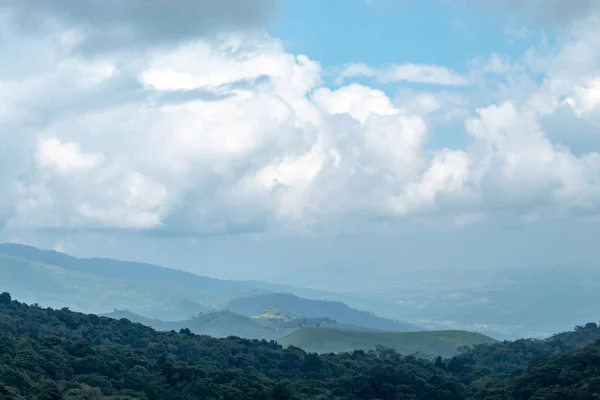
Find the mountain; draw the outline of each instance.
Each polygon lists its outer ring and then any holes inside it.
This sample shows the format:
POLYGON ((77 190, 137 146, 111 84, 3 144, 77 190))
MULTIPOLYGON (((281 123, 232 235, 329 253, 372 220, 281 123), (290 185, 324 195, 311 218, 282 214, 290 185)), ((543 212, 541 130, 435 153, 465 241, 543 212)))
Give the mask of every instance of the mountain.
POLYGON ((293 345, 308 352, 327 353, 351 352, 355 350, 373 350, 380 346, 393 349, 402 354, 408 355, 418 353, 428 357, 442 356, 446 358, 458 354, 458 349, 463 346, 470 346, 480 344, 494 343, 495 339, 477 333, 461 331, 397 332, 362 332, 322 327, 308 327, 296 330, 287 336, 279 340, 280 345, 288 346, 293 345))
MULTIPOLYGON (((228 311, 217 311, 198 315, 188 320, 176 321, 166 321, 144 317, 127 310, 118 310, 113 312, 100 315, 118 320, 124 319, 151 327, 159 331, 179 331, 183 329, 189 329, 192 333, 217 337, 237 336, 249 339, 256 339, 277 340, 289 334, 301 326, 314 326, 327 323, 333 326, 338 326, 328 318, 288 318, 282 313, 273 310, 260 316, 252 317, 247 317, 228 311)), ((359 330, 367 330, 368 328, 340 325, 338 329, 359 330)))
POLYGON ((27 301, 57 308, 74 305, 81 311, 100 313, 116 308, 126 308, 153 318, 169 317, 175 320, 188 318, 192 315, 207 310, 207 304, 227 301, 231 297, 189 289, 183 289, 166 285, 144 285, 128 280, 114 278, 78 271, 73 268, 65 268, 55 265, 16 257, 0 253, 0 289, 11 291, 27 301))
POLYGON ((191 334, 184 330, 179 333, 159 332, 139 324, 92 315, 29 306, 11 300, 10 295, 2 293, 0 300, 0 400, 83 399, 130 400, 226 399, 265 400, 306 400, 311 399, 334 400, 389 399, 391 390, 414 400, 463 400, 466 389, 457 379, 425 361, 384 353, 331 356, 309 354, 297 348, 284 349, 275 342, 245 340, 236 337, 219 339, 191 334))
POLYGON ((219 339, 195 335, 185 328, 179 332, 158 332, 141 324, 92 315, 27 305, 13 300, 7 292, 0 295, 0 400, 85 399, 124 400, 228 399, 267 400, 334 400, 401 399, 424 400, 527 400, 598 399, 600 377, 600 329, 595 322, 576 327, 574 331, 561 333, 546 340, 518 340, 476 345, 449 359, 428 360, 413 356, 402 356, 393 350, 380 347, 373 351, 317 355, 292 346, 285 348, 275 342, 250 340, 233 337, 219 339))
MULTIPOLYGON (((92 259, 80 259, 62 253, 14 244, 0 244, 0 289, 14 293, 27 302, 59 308, 75 304, 79 311, 103 313, 113 309, 127 309, 151 319, 170 321, 182 321, 200 313, 227 309, 247 317, 262 315, 266 309, 275 308, 298 317, 312 317, 337 319, 342 323, 377 329, 412 330, 410 325, 396 322, 353 309, 340 302, 298 298, 292 293, 304 293, 313 297, 324 296, 329 299, 336 299, 336 294, 254 281, 242 282, 223 280, 199 276, 190 273, 148 264, 96 258, 92 259), (271 290, 287 290, 289 294, 275 295, 271 290), (245 303, 254 306, 251 313, 245 303)), ((224 332, 237 332, 228 328, 223 328, 224 332)))
POLYGON ((0 254, 19 258, 34 262, 52 265, 71 271, 102 277, 130 281, 140 284, 155 286, 169 286, 206 292, 225 293, 237 293, 249 290, 251 287, 243 283, 229 280, 223 280, 200 276, 187 272, 149 264, 101 258, 80 259, 69 255, 51 250, 42 250, 28 246, 10 243, 0 244, 0 254))
POLYGON ((198 302, 185 299, 170 299, 159 305, 152 308, 149 312, 155 318, 161 320, 170 321, 187 318, 202 313, 212 312, 210 311, 212 310, 198 302))
POLYGON ((274 324, 266 324, 259 320, 246 317, 227 311, 218 311, 200 315, 191 319, 182 321, 164 321, 146 318, 131 312, 125 311, 112 312, 103 316, 118 319, 124 318, 132 322, 140 323, 160 331, 179 331, 182 329, 187 329, 196 334, 220 337, 236 336, 251 339, 266 339, 271 340, 278 337, 278 327, 274 324))
POLYGON ((288 293, 267 293, 257 295, 238 298, 227 304, 226 308, 234 312, 247 316, 260 315, 267 309, 274 308, 294 315, 306 317, 328 317, 342 324, 356 325, 379 330, 404 331, 417 331, 423 329, 413 325, 377 316, 369 312, 354 309, 341 302, 305 299, 288 293))
POLYGON ((360 293, 366 304, 358 308, 377 310, 378 314, 389 318, 406 320, 431 330, 464 330, 481 332, 492 337, 511 340, 524 337, 548 337, 554 333, 567 330, 581 321, 598 320, 598 304, 600 300, 600 269, 595 266, 571 265, 549 266, 524 265, 518 268, 493 268, 488 265, 473 267, 459 266, 419 269, 407 265, 396 268, 365 267, 358 265, 327 265, 317 268, 305 268, 285 277, 272 277, 277 281, 318 289, 326 287, 342 294, 360 293))

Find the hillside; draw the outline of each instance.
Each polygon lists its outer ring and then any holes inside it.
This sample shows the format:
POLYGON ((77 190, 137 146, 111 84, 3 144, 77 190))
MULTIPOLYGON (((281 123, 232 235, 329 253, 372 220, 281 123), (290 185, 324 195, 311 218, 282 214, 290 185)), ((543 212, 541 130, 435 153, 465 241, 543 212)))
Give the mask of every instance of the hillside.
POLYGON ((162 332, 128 321, 28 305, 12 300, 8 293, 0 295, 0 400, 85 399, 120 400, 238 399, 255 400, 334 400, 399 399, 424 400, 597 399, 600 373, 600 329, 594 322, 543 341, 527 340, 478 345, 450 359, 430 361, 412 356, 403 357, 393 350, 379 348, 375 351, 317 355, 292 347, 286 349, 274 342, 248 340, 232 337, 220 339, 195 335, 184 329, 180 332, 162 332), (493 370, 488 367, 494 364, 502 365, 502 369, 493 370), (524 362, 528 366, 525 372, 521 368, 524 362))
POLYGON ((215 300, 218 296, 199 291, 179 289, 167 286, 155 286, 138 284, 130 281, 84 273, 50 264, 18 258, 0 253, 0 290, 10 291, 27 301, 57 308, 73 305, 80 311, 100 313, 115 308, 126 308, 153 318, 185 319, 196 313, 208 310, 204 304, 211 300, 215 300))
POLYGON ((441 356, 445 358, 458 354, 458 348, 464 346, 470 346, 479 344, 494 343, 495 340, 484 335, 462 331, 397 332, 365 332, 335 329, 322 326, 320 327, 308 327, 297 330, 278 341, 284 346, 296 346, 308 352, 327 353, 351 352, 355 350, 372 350, 380 346, 393 349, 402 354, 408 355, 418 353, 428 357, 441 356))
POLYGON ((309 318, 322 317, 328 317, 342 324, 355 325, 373 329, 397 331, 416 331, 423 330, 416 326, 380 317, 365 311, 354 309, 343 303, 334 301, 312 300, 298 297, 288 293, 267 293, 257 295, 238 298, 227 304, 227 309, 246 316, 261 315, 266 309, 275 308, 290 314, 309 318))
POLYGON ((366 354, 331 356, 320 356, 308 354, 298 349, 282 349, 276 342, 253 341, 236 338, 218 339, 194 335, 185 330, 179 333, 158 332, 139 324, 63 310, 43 309, 12 301, 9 294, 1 294, 0 302, 0 400, 78 399, 133 400, 226 399, 265 400, 341 400, 408 398, 416 400, 456 400, 464 398, 467 389, 453 377, 426 361, 413 358, 404 358, 396 354, 366 354))
POLYGON ((577 326, 574 330, 556 334, 547 339, 521 339, 513 341, 506 341, 498 342, 492 345, 479 345, 452 358, 448 363, 447 368, 460 377, 462 381, 469 384, 478 389, 483 389, 499 383, 513 376, 524 372, 538 365, 542 365, 562 355, 582 349, 600 340, 600 327, 595 323, 589 323, 582 326, 577 326))
POLYGON ((549 362, 535 366, 520 376, 512 378, 498 387, 482 391, 481 397, 486 400, 507 400, 520 398, 533 399, 553 399, 557 400, 570 399, 600 399, 600 340, 594 344, 557 358, 549 362))
MULTIPOLYGON (((340 302, 300 298, 291 294, 277 294, 268 292, 268 288, 289 290, 316 296, 320 294, 329 298, 335 298, 335 294, 258 282, 239 282, 214 279, 148 264, 118 261, 109 259, 80 259, 62 253, 14 244, 0 244, 0 290, 9 291, 28 302, 58 308, 75 305, 78 311, 100 313, 113 309, 127 309, 151 319, 167 321, 179 321, 186 320, 197 314, 226 309, 248 317, 261 315, 266 309, 277 308, 287 314, 309 318, 331 318, 341 323, 362 326, 370 329, 411 330, 410 325, 395 322, 353 309, 340 302), (249 305, 254 312, 249 312, 249 305)), ((224 318, 224 327, 220 330, 216 327, 208 331, 235 334, 235 330, 230 329, 231 324, 224 318)), ((248 326, 238 332, 255 331, 248 326)))
POLYGON ((28 246, 11 243, 2 243, 0 247, 0 255, 9 256, 32 263, 51 265, 69 271, 100 277, 120 280, 142 285, 169 287, 192 290, 202 292, 222 294, 246 292, 254 288, 241 282, 204 277, 187 272, 149 264, 102 258, 81 259, 62 253, 51 250, 43 250, 28 246))
POLYGON ((79 259, 62 253, 37 249, 32 247, 13 244, 0 244, 0 274, 4 277, 0 283, 0 289, 13 292, 26 301, 59 308, 74 305, 81 311, 100 313, 116 308, 130 310, 152 318, 175 320, 186 319, 197 313, 219 308, 236 297, 261 292, 238 282, 226 281, 198 276, 188 273, 147 264, 135 263, 106 259, 79 259))
MULTIPOLYGON (((293 319, 270 318, 266 315, 255 317, 247 317, 227 311, 217 311, 198 315, 190 319, 178 321, 166 321, 144 317, 127 310, 118 310, 101 316, 117 319, 126 319, 132 322, 143 324, 159 331, 179 331, 183 329, 189 329, 192 333, 217 337, 237 336, 249 339, 257 339, 276 340, 285 336, 298 329, 299 325, 307 326, 331 322, 328 318, 305 319, 307 318, 293 319)), ((354 329, 361 330, 366 328, 343 325, 344 329, 354 329)))

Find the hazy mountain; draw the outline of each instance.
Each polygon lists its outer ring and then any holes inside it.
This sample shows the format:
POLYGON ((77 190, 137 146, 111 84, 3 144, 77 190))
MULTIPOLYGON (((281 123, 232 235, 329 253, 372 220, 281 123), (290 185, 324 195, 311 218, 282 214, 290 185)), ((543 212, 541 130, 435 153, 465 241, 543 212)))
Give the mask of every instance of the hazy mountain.
POLYGON ((282 282, 292 282, 319 290, 326 286, 351 294, 360 292, 370 303, 365 308, 377 310, 379 315, 410 321, 433 330, 448 329, 479 331, 496 338, 511 339, 522 337, 547 337, 554 332, 568 330, 580 321, 600 320, 600 313, 596 306, 600 301, 600 269, 588 267, 537 267, 525 266, 521 268, 491 269, 483 266, 479 269, 456 266, 445 268, 416 270, 408 267, 395 269, 363 268, 333 265, 303 270, 277 278, 282 282))
MULTIPOLYGON (((7 292, 0 295, 0 346, 3 350, 0 366, 0 399, 23 400, 44 398, 79 399, 133 399, 158 398, 166 400, 185 398, 276 399, 384 399, 447 400, 470 399, 494 400, 525 399, 597 399, 600 374, 600 329, 596 323, 589 323, 546 340, 525 340, 496 342, 482 335, 464 332, 351 332, 321 327, 298 330, 280 342, 294 344, 286 348, 275 342, 250 340, 231 337, 219 339, 195 335, 185 329, 180 332, 160 332, 129 321, 26 305, 13 300, 7 292), (456 352, 458 346, 471 345, 452 358, 429 360, 413 356, 403 357, 392 349, 379 347, 374 350, 322 355, 304 352, 297 344, 317 351, 342 350, 341 345, 350 348, 385 345, 398 348, 401 352, 432 356, 438 352, 456 352)), ((280 312, 272 311, 269 315, 279 316, 280 312)))
MULTIPOLYGON (((267 309, 274 308, 296 317, 306 317, 331 318, 343 324, 358 325, 369 328, 393 330, 412 330, 417 329, 407 324, 397 322, 354 309, 338 301, 315 300, 319 295, 329 299, 337 299, 333 293, 253 281, 241 282, 208 278, 185 272, 142 263, 126 262, 108 259, 80 259, 54 251, 41 250, 27 246, 12 244, 0 244, 0 272, 3 278, 0 282, 0 290, 10 291, 25 301, 59 308, 70 305, 80 311, 102 313, 115 309, 127 309, 151 319, 170 321, 188 320, 192 316, 218 310, 229 310, 247 317, 262 315, 267 309), (294 296, 292 292, 309 294, 313 299, 306 299, 294 296), (290 294, 275 294, 271 290, 284 290, 290 294)), ((241 328, 229 329, 225 314, 221 319, 223 332, 238 334, 245 331, 241 328)), ((219 327, 211 331, 220 334, 219 327)))
POLYGON ((237 293, 250 290, 251 286, 239 282, 228 280, 223 280, 200 276, 187 272, 149 264, 101 258, 80 259, 69 255, 51 250, 41 250, 33 247, 17 244, 8 243, 0 245, 0 254, 9 255, 35 262, 52 265, 68 270, 98 276, 136 282, 136 284, 170 286, 206 292, 227 293, 237 293))
POLYGON ((249 316, 258 315, 270 308, 275 308, 294 315, 308 317, 328 317, 338 322, 338 323, 356 325, 375 329, 399 331, 411 331, 422 330, 423 328, 406 323, 380 317, 368 312, 354 309, 343 303, 334 301, 311 300, 284 293, 270 293, 238 298, 227 304, 228 309, 240 314, 249 316))
MULTIPOLYGON (((261 316, 251 317, 244 316, 228 311, 217 311, 198 315, 190 319, 179 321, 164 321, 145 317, 127 310, 118 310, 101 316, 117 319, 126 319, 132 322, 140 323, 160 331, 179 331, 183 329, 189 329, 192 333, 217 337, 236 336, 251 339, 257 339, 276 340, 289 334, 302 326, 315 326, 328 323, 333 326, 337 326, 328 318, 271 318, 271 315, 265 314, 261 316)), ((339 329, 358 330, 363 330, 367 328, 342 325, 339 329)))
POLYGON ((82 311, 99 313, 118 308, 126 308, 150 317, 161 318, 166 317, 177 320, 187 318, 196 313, 206 311, 208 305, 215 305, 225 303, 236 295, 227 293, 221 294, 210 291, 201 291, 190 288, 181 288, 169 285, 157 285, 139 284, 132 280, 113 278, 91 273, 88 269, 81 273, 74 268, 66 268, 43 262, 30 260, 0 253, 0 289, 11 291, 26 301, 59 308, 69 306, 82 311))

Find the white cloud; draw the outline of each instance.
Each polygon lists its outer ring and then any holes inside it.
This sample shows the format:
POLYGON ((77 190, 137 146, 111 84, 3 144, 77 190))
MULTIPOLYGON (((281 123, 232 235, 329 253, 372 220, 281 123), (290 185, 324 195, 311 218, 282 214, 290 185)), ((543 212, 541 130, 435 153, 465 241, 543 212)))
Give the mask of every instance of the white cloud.
POLYGON ((576 85, 573 90, 574 94, 572 97, 567 97, 563 102, 571 107, 579 117, 594 112, 600 105, 600 77, 599 77, 587 82, 586 86, 576 85))
POLYGON ((409 183, 405 188, 402 194, 391 198, 390 202, 393 209, 398 214, 405 215, 415 211, 427 210, 433 208, 440 196, 451 195, 457 195, 461 196, 465 195, 470 172, 469 170, 470 162, 469 155, 463 151, 449 150, 443 150, 436 154, 433 158, 429 167, 418 181, 409 183))
POLYGON ((88 170, 100 166, 104 160, 104 155, 100 153, 92 153, 88 154, 82 152, 76 143, 61 143, 60 139, 52 138, 47 139, 40 139, 38 143, 38 148, 36 154, 36 160, 41 167, 53 168, 60 173, 67 173, 73 171, 77 171, 88 170))
POLYGON ((153 182, 143 175, 137 172, 130 172, 122 181, 118 187, 111 189, 115 192, 114 197, 121 200, 117 203, 111 204, 108 208, 104 203, 98 206, 82 201, 77 210, 79 214, 93 225, 97 223, 100 227, 135 228, 141 229, 148 228, 154 228, 162 225, 162 219, 165 215, 165 205, 168 195, 165 187, 160 184, 153 182))
POLYGON ((442 66, 407 63, 399 65, 391 66, 380 75, 380 80, 385 83, 403 81, 453 86, 464 86, 469 84, 468 80, 454 71, 442 66))
POLYGON ((327 88, 320 88, 315 91, 312 96, 313 101, 328 115, 343 114, 347 114, 354 118, 364 124, 371 115, 392 115, 396 114, 400 111, 395 108, 388 97, 383 91, 374 89, 358 84, 353 84, 334 91, 327 88))
POLYGON ((405 82, 419 83, 450 86, 467 86, 470 84, 469 80, 453 70, 443 66, 424 64, 407 63, 394 65, 389 65, 383 68, 377 69, 362 63, 347 64, 339 73, 336 83, 341 84, 346 80, 358 77, 363 77, 374 78, 382 83, 405 82))
POLYGON ((447 214, 459 227, 476 223, 497 210, 509 210, 521 216, 551 214, 597 214, 600 209, 600 156, 591 150, 573 152, 566 140, 556 141, 547 133, 546 119, 567 109, 575 120, 598 121, 600 49, 594 17, 572 28, 571 40, 549 53, 532 50, 516 61, 495 53, 471 63, 468 79, 442 66, 406 64, 377 69, 361 64, 348 65, 339 76, 343 80, 365 75, 380 82, 401 81, 431 83, 445 86, 474 85, 466 90, 400 90, 395 97, 365 84, 352 83, 333 89, 322 86, 322 65, 306 56, 288 53, 281 42, 257 31, 203 37, 180 35, 178 40, 154 46, 146 42, 134 58, 129 50, 115 44, 110 51, 83 52, 77 47, 78 27, 71 14, 60 14, 63 22, 46 29, 43 35, 26 34, 5 21, 1 27, 11 40, 0 43, 0 52, 10 52, 13 66, 0 66, 0 190, 3 194, 0 212, 8 230, 59 229, 139 229, 183 234, 292 229, 315 229, 364 220, 447 214), (435 137, 448 132, 467 136, 467 147, 436 145, 435 137), (543 75, 544 80, 535 80, 531 73, 543 75))
POLYGON ((379 73, 375 68, 371 67, 364 63, 353 63, 345 66, 338 74, 336 81, 336 83, 341 85, 346 80, 358 77, 368 77, 370 78, 375 76, 379 73))

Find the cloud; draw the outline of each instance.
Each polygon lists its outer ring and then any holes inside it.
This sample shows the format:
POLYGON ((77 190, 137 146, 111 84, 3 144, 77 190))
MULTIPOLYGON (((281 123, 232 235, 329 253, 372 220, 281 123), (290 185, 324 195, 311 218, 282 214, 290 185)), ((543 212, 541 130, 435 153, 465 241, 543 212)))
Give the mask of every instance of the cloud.
POLYGON ((138 47, 174 44, 187 39, 227 32, 241 31, 256 28, 264 28, 278 10, 278 0, 255 0, 251 1, 239 0, 127 0, 46 1, 24 0, 4 0, 0 5, 0 10, 8 13, 12 16, 14 27, 24 34, 39 34, 52 25, 66 26, 80 34, 75 38, 77 47, 88 52, 97 52, 112 51, 117 47, 138 47))
MULTIPOLYGON (((57 230, 71 231, 115 229, 166 235, 187 235, 286 230, 303 231, 334 230, 338 227, 427 217, 451 219, 458 227, 474 224, 497 212, 509 212, 524 218, 531 215, 572 216, 596 215, 600 210, 600 155, 580 143, 578 151, 572 149, 569 134, 557 135, 553 116, 564 115, 567 121, 599 122, 598 84, 600 60, 598 26, 592 18, 572 27, 572 39, 549 51, 532 49, 517 60, 493 53, 469 64, 468 79, 442 66, 407 64, 376 69, 363 64, 347 65, 339 76, 344 80, 362 76, 381 82, 402 81, 429 83, 444 86, 470 85, 459 93, 451 88, 402 89, 394 97, 367 84, 351 83, 334 88, 322 86, 322 65, 305 55, 288 53, 281 42, 248 26, 244 32, 221 32, 218 36, 182 30, 172 36, 140 21, 132 25, 136 31, 120 33, 127 39, 153 29, 158 43, 142 40, 134 58, 130 48, 108 42, 101 44, 111 51, 81 52, 74 31, 89 29, 86 46, 92 46, 97 25, 79 10, 50 10, 57 23, 41 32, 24 32, 16 25, 26 14, 3 18, 0 27, 7 40, 0 43, 0 53, 11 55, 11 63, 0 65, 0 193, 0 216, 6 231, 57 230), (433 139, 446 134, 464 135, 468 145, 439 144, 433 139)), ((111 24, 122 25, 132 17, 115 15, 111 24)))
POLYGON ((389 65, 383 68, 377 69, 362 63, 347 64, 339 73, 336 83, 341 84, 346 80, 358 77, 363 77, 374 78, 382 83, 403 82, 419 83, 450 86, 467 86, 470 84, 467 78, 448 68, 442 66, 423 64, 406 63, 395 65, 389 65))
POLYGON ((38 148, 35 157, 38 164, 42 168, 46 167, 55 169, 59 173, 66 173, 76 171, 88 170, 100 166, 104 160, 104 155, 100 153, 95 153, 87 154, 82 152, 77 144, 73 143, 61 143, 60 139, 52 138, 47 139, 41 139, 38 143, 38 148))
MULTIPOLYGON (((502 11, 508 14, 511 18, 518 19, 531 25, 546 26, 564 26, 572 23, 587 16, 591 13, 599 9, 599 3, 594 0, 572 0, 568 1, 558 0, 531 0, 527 1, 515 0, 488 0, 484 1, 472 0, 466 0, 467 4, 479 10, 490 9, 495 12, 502 11)), ((527 31, 520 30, 519 34, 527 31)))

